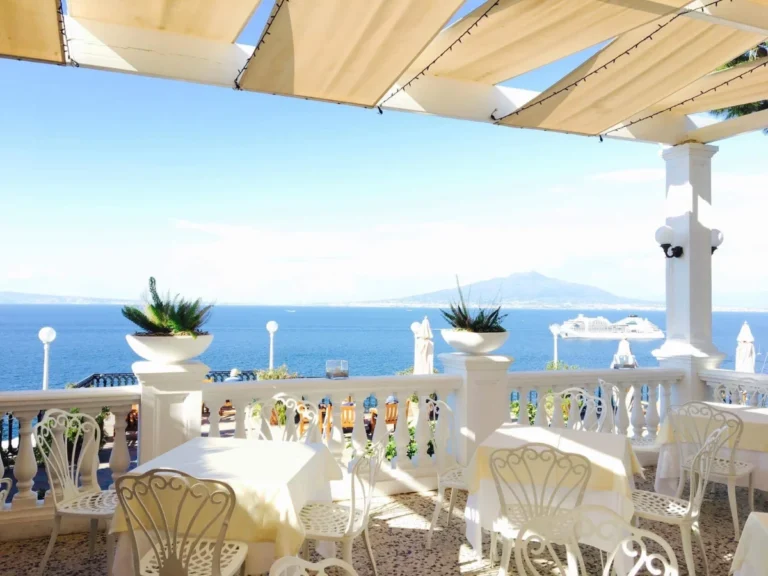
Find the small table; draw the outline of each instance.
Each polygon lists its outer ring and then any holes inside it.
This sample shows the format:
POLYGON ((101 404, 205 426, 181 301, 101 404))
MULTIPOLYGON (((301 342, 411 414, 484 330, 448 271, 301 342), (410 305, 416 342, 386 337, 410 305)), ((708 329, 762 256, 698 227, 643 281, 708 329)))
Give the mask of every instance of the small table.
MULTIPOLYGON (((249 575, 267 571, 274 558, 296 554, 304 539, 304 529, 299 517, 300 510, 310 500, 331 500, 330 480, 342 480, 342 471, 330 452, 323 444, 200 437, 192 440, 134 469, 130 474, 140 474, 155 468, 168 468, 178 470, 199 478, 221 480, 231 485, 236 495, 236 504, 227 533, 228 539, 251 543, 246 568, 249 575), (271 543, 265 547, 258 543, 271 543)), ((122 511, 119 506, 112 522, 112 531, 120 534, 116 550, 114 576, 133 576, 130 538, 126 537, 128 528, 122 511)))
POLYGON ((731 567, 730 573, 739 576, 765 576, 768 565, 768 514, 752 512, 749 516, 744 527, 731 567))
MULTIPOLYGON (((546 428, 508 423, 496 430, 479 446, 468 468, 469 495, 465 511, 467 539, 477 552, 482 552, 482 530, 492 530, 500 515, 500 503, 490 469, 490 453, 499 448, 514 449, 528 443, 543 443, 563 451, 583 455, 591 461, 592 470, 582 503, 600 505, 611 509, 628 521, 632 518, 634 511, 631 494, 634 484, 633 474, 642 474, 642 468, 627 438, 619 435, 551 428, 546 428)), ((612 543, 586 542, 604 549, 612 548, 612 543)))
MULTIPOLYGON (((754 464, 755 468, 753 474, 755 489, 768 490, 768 408, 763 408, 714 402, 706 402, 712 407, 734 413, 742 419, 744 428, 735 456, 736 460, 754 464)), ((680 474, 679 453, 669 419, 662 424, 657 439, 660 449, 654 490, 663 494, 674 495, 677 489, 680 474)), ((731 448, 724 446, 719 456, 729 458, 731 448)), ((746 486, 749 478, 745 476, 737 480, 737 485, 746 486)))

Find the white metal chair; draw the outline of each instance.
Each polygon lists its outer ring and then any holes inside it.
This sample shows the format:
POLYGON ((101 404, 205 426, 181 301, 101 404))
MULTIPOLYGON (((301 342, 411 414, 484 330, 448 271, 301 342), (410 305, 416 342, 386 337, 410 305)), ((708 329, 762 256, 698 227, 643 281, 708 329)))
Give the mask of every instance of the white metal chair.
POLYGON ((569 401, 569 406, 567 427, 570 429, 594 432, 604 432, 613 433, 616 427, 612 402, 612 387, 601 381, 601 388, 608 393, 607 397, 600 397, 591 393, 586 389, 575 387, 566 389, 560 393, 561 402, 569 401))
MULTIPOLYGON (((97 461, 100 444, 100 429, 95 419, 87 414, 66 412, 58 409, 47 410, 44 417, 34 428, 36 444, 43 458, 54 503, 54 523, 49 543, 39 567, 40 575, 44 573, 58 535, 63 517, 89 518, 90 522, 89 557, 93 554, 99 521, 110 522, 117 505, 116 493, 112 490, 101 491, 96 479, 97 461), (85 473, 92 475, 87 482, 83 482, 85 473)), ((107 530, 107 571, 111 574, 114 549, 113 537, 107 530)))
POLYGON ((9 478, 0 478, 0 510, 5 506, 8 495, 12 487, 12 480, 9 478))
POLYGON ((678 563, 672 547, 660 536, 632 525, 608 508, 593 505, 579 507, 557 517, 537 517, 521 528, 515 541, 515 559, 517 571, 520 576, 541 576, 552 573, 549 568, 557 568, 560 574, 576 572, 584 576, 591 576, 586 567, 578 543, 590 538, 598 538, 610 545, 615 541, 615 546, 604 561, 600 552, 603 565, 602 576, 611 576, 619 571, 613 571, 621 558, 621 573, 636 574, 652 574, 656 576, 678 576, 678 563), (568 568, 555 552, 553 544, 565 545, 568 554, 568 568), (648 543, 652 543, 653 552, 649 551, 648 543))
POLYGON ((501 537, 503 544, 499 576, 507 576, 512 547, 521 526, 537 517, 558 517, 581 504, 591 473, 591 463, 585 456, 561 451, 549 445, 540 443, 530 443, 514 449, 498 449, 490 454, 490 468, 496 487, 500 504, 501 518, 491 533, 491 560, 495 562, 497 551, 497 537, 501 537))
POLYGON ((234 492, 228 484, 217 480, 199 479, 176 470, 154 469, 140 475, 125 474, 116 481, 116 491, 131 538, 134 575, 140 576, 232 576, 239 573, 245 575, 244 565, 248 548, 248 543, 224 540, 236 500, 234 492))
POLYGON ((430 427, 431 433, 431 439, 437 467, 438 481, 438 491, 437 500, 431 521, 426 547, 431 549, 432 536, 439 519, 439 515, 443 506, 445 490, 450 488, 451 492, 447 524, 451 520, 457 494, 457 490, 468 490, 468 485, 466 479, 466 468, 459 465, 455 457, 456 445, 453 410, 443 401, 427 398, 426 405, 436 417, 434 429, 430 427))
MULTIPOLYGON (((310 570, 317 576, 328 576, 327 569, 332 567, 342 569, 349 576, 358 576, 358 574, 351 565, 344 561, 334 558, 329 558, 317 563, 312 563, 297 557, 289 557, 281 558, 274 562, 270 569, 269 576, 309 576, 310 570)), ((336 575, 337 571, 332 573, 336 575)))
POLYGON ((305 530, 305 552, 307 540, 320 540, 342 543, 342 557, 345 562, 352 564, 352 548, 353 540, 362 533, 374 573, 378 574, 368 531, 371 501, 376 482, 376 478, 384 457, 384 443, 375 443, 366 452, 350 463, 351 488, 349 504, 320 502, 309 503, 302 508, 299 515, 305 530))
POLYGON ((729 500, 736 541, 740 536, 740 525, 735 490, 737 479, 748 476, 748 498, 750 509, 754 512, 754 485, 753 480, 754 464, 740 461, 735 458, 743 430, 743 422, 739 416, 729 411, 721 410, 703 402, 691 402, 681 406, 670 407, 669 416, 680 457, 680 478, 676 495, 679 499, 685 486, 686 473, 690 475, 694 456, 701 448, 712 431, 722 427, 726 427, 723 437, 723 449, 730 451, 727 459, 716 455, 712 463, 710 481, 727 484, 729 500))
POLYGON ((701 448, 693 459, 691 466, 690 500, 684 500, 679 498, 641 490, 633 490, 632 497, 636 517, 679 526, 680 528, 684 554, 690 576, 695 576, 695 567, 693 559, 691 533, 695 536, 703 556, 706 574, 709 574, 708 564, 700 528, 700 510, 709 476, 718 452, 727 436, 728 430, 727 425, 711 432, 701 448))
POLYGON ((307 443, 317 443, 322 442, 320 424, 320 411, 315 404, 284 394, 278 394, 264 402, 255 402, 250 409, 252 416, 249 423, 248 436, 263 440, 290 441, 303 441, 307 443), (285 408, 285 424, 279 422, 280 404, 285 408), (259 406, 258 411, 255 406, 259 406))

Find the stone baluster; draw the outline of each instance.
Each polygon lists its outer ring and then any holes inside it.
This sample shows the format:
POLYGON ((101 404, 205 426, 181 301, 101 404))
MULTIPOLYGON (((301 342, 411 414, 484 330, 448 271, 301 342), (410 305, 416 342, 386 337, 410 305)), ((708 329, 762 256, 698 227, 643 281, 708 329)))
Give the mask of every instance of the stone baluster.
POLYGON ((519 405, 518 422, 522 424, 528 425, 532 424, 529 414, 529 406, 531 394, 533 391, 533 389, 522 389, 520 393, 519 401, 519 405))
MULTIPOLYGON (((305 394, 305 399, 317 409, 317 427, 312 437, 307 436, 307 441, 314 443, 321 443, 323 440, 323 428, 324 422, 318 406, 322 401, 324 395, 315 391, 305 394)), ((305 433, 309 436, 309 430, 305 433)), ((300 426, 300 432, 303 430, 300 426)))
POLYGON ((111 410, 114 417, 114 427, 113 446, 109 461, 109 466, 111 471, 113 484, 121 476, 127 472, 130 466, 130 456, 126 436, 126 419, 132 408, 131 404, 125 405, 112 406, 111 410))
POLYGON ((671 401, 671 389, 672 383, 668 381, 663 381, 660 383, 659 414, 661 423, 666 421, 671 401))
POLYGON ((630 420, 632 428, 632 436, 635 438, 641 438, 645 421, 642 404, 642 384, 638 383, 632 384, 633 392, 633 397, 630 420))
POLYGON ((209 411, 209 428, 208 437, 217 438, 221 436, 220 427, 221 416, 220 413, 220 408, 223 404, 218 397, 212 396, 206 396, 206 400, 205 404, 209 411))
POLYGON ((581 416, 579 404, 580 399, 579 395, 570 394, 568 397, 569 401, 568 424, 568 428, 573 429, 579 425, 581 420, 581 416))
MULTIPOLYGON (((251 420, 252 407, 250 402, 244 398, 230 399, 235 412, 235 427, 234 438, 243 439, 247 438, 247 423, 251 420)), ((268 414, 266 418, 270 418, 268 414)))
MULTIPOLYGON (((381 395, 381 398, 377 397, 377 402, 376 423, 373 432, 372 441, 375 443, 383 442, 385 444, 387 443, 389 436, 386 420, 386 413, 387 409, 386 402, 386 396, 381 395)), ((373 424, 373 415, 371 415, 371 421, 373 424)))
POLYGON ((330 438, 326 439, 330 450, 338 462, 342 460, 345 449, 345 440, 343 432, 341 413, 341 405, 343 400, 340 393, 329 397, 331 404, 326 408, 327 412, 326 416, 331 418, 330 438))
POLYGON ((352 445, 356 456, 363 453, 367 445, 367 435, 365 430, 364 413, 364 404, 365 396, 362 392, 355 396, 354 409, 354 423, 352 435, 352 445))
MULTIPOLYGON (((86 438, 84 437, 84 442, 82 450, 86 452, 81 455, 80 474, 82 486, 87 489, 98 487, 98 479, 97 474, 99 466, 99 454, 100 444, 97 442, 89 441, 85 442, 86 438)), ((95 418, 101 413, 101 408, 90 408, 80 411, 92 417, 95 418)))
POLYGON ((37 506, 37 495, 32 489, 35 476, 37 472, 37 465, 33 449, 32 434, 32 420, 38 415, 37 411, 25 411, 12 414, 19 422, 18 452, 14 465, 14 474, 16 478, 18 491, 12 499, 12 505, 15 510, 37 506))
POLYGON ((659 385, 654 383, 649 383, 648 388, 648 406, 645 417, 649 440, 655 440, 660 422, 660 418, 657 406, 659 385))
POLYGON ((619 434, 626 436, 628 435, 629 419, 628 392, 629 384, 622 383, 617 384, 618 392, 618 402, 616 423, 619 434))
POLYGON ((537 393, 537 411, 534 423, 537 426, 544 427, 548 427, 548 420, 546 412, 546 397, 548 392, 546 387, 541 387, 536 389, 537 393))
POLYGON ((415 434, 415 440, 417 448, 416 461, 417 466, 422 467, 427 465, 432 461, 428 453, 428 444, 431 436, 430 431, 430 410, 432 406, 428 401, 429 395, 425 392, 419 392, 419 413, 416 425, 415 434))
POLYGON ((748 402, 749 406, 756 407, 759 405, 758 395, 759 393, 757 387, 752 387, 749 392, 748 397, 748 402))
POLYGON ((552 428, 565 428, 565 423, 562 412, 562 408, 563 398, 561 394, 557 392, 553 392, 553 414, 551 424, 552 428))
POLYGON ((394 461, 395 465, 399 468, 406 468, 413 465, 407 455, 410 439, 408 423, 408 396, 403 392, 398 395, 398 412, 397 421, 394 434, 397 455, 394 461))
POLYGON ((610 387, 602 379, 598 379, 598 384, 594 392, 596 397, 599 398, 596 408, 598 411, 598 431, 605 433, 612 433, 615 431, 605 422, 609 417, 607 413, 613 409, 611 400, 612 398, 610 387))

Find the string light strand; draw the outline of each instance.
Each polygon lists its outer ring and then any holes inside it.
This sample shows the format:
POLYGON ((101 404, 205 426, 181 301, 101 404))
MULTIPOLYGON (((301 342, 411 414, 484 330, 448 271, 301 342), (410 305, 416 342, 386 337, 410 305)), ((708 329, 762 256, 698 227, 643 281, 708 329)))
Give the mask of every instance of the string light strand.
POLYGON ((437 56, 424 68, 412 78, 404 85, 400 87, 384 99, 380 103, 377 107, 381 113, 380 107, 396 95, 412 85, 411 84, 427 74, 430 68, 447 53, 453 50, 454 46, 461 43, 463 38, 471 35, 471 30, 479 26, 481 20, 489 17, 489 13, 500 4, 501 0, 497 0, 492 4, 455 40, 444 50, 437 56))
POLYGON ((62 1, 60 0, 57 3, 57 13, 60 35, 60 43, 63 59, 63 65, 71 64, 74 67, 80 67, 79 63, 71 57, 66 29, 64 13, 62 1))
POLYGON ((536 101, 525 105, 509 113, 499 117, 495 116, 495 111, 490 115, 490 119, 496 124, 511 116, 516 116, 525 111, 536 106, 542 105, 545 102, 586 82, 588 78, 596 75, 600 72, 605 70, 620 59, 629 55, 643 44, 652 40, 655 35, 681 17, 690 13, 699 12, 704 13, 705 9, 712 6, 716 7, 725 0, 715 0, 697 8, 689 9, 685 8, 679 11, 665 23, 656 25, 659 26, 630 47, 599 67, 580 78, 536 101))
POLYGON ((277 0, 272 12, 266 24, 263 32, 253 52, 246 61, 243 67, 239 70, 234 82, 234 86, 235 90, 242 90, 240 82, 250 63, 266 40, 266 37, 270 35, 270 30, 278 15, 283 5, 287 4, 289 0, 277 0))
POLYGON ((701 97, 707 94, 716 92, 720 88, 727 86, 732 82, 740 80, 759 69, 768 66, 768 57, 765 61, 741 73, 706 90, 702 90, 699 94, 693 96, 653 113, 629 122, 605 132, 599 135, 602 142, 602 137, 629 127, 636 124, 653 118, 695 101, 701 97))

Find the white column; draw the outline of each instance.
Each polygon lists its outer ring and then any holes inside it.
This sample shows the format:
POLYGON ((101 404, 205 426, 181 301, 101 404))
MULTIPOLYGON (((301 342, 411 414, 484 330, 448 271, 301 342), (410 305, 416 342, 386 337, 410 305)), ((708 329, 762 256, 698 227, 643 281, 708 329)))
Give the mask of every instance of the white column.
POLYGON ((178 364, 166 365, 149 362, 135 362, 132 367, 142 387, 139 445, 139 462, 143 463, 164 453, 201 434, 202 389, 206 375, 209 370, 208 366, 198 361, 187 361, 178 364))
MULTIPOLYGON (((445 373, 459 375, 463 378, 462 386, 457 392, 455 403, 456 430, 458 438, 456 455, 460 464, 467 465, 471 459, 477 446, 504 423, 509 421, 510 397, 507 374, 512 358, 504 356, 475 356, 458 353, 439 354, 439 359, 443 364, 445 373)), ((526 408, 521 400, 521 410, 526 408)))
MULTIPOLYGON (((711 159, 718 149, 708 145, 689 143, 665 149, 661 154, 666 163, 666 225, 674 230, 675 246, 683 247, 683 257, 666 259, 666 310, 667 314, 666 341, 654 354, 662 367, 680 369, 686 372, 686 379, 673 387, 671 403, 680 404, 694 400, 704 400, 707 396, 706 386, 698 377, 698 371, 707 368, 716 368, 725 356, 712 344, 712 273, 711 230, 714 226, 711 204, 711 159)), ((659 259, 664 257, 659 249, 659 259)))

